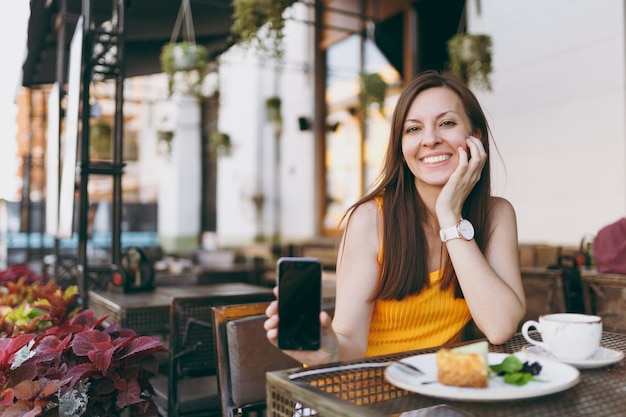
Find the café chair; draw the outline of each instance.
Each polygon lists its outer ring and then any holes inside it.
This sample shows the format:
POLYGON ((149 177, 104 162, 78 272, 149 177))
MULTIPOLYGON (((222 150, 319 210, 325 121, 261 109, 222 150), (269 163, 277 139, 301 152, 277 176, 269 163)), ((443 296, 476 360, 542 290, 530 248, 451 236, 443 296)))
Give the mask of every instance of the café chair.
POLYGON ((581 271, 581 281, 583 292, 583 297, 587 313, 601 316, 603 323, 603 330, 608 331, 622 333, 626 334, 626 275, 607 273, 600 273, 593 271, 581 271))
POLYGON ((265 373, 270 371, 298 367, 299 363, 283 353, 266 339, 263 323, 266 318, 264 313, 268 303, 243 304, 213 307, 213 326, 216 352, 218 383, 221 399, 222 417, 246 416, 261 412, 266 408, 266 402, 265 373))
POLYGON ((151 380, 155 395, 154 399, 161 415, 169 417, 212 417, 221 415, 220 400, 216 371, 216 364, 212 318, 212 307, 220 305, 271 301, 275 297, 270 293, 250 293, 246 294, 209 295, 204 296, 172 298, 170 310, 170 325, 169 339, 170 355, 167 375, 159 375, 151 380))
MULTIPOLYGON (((283 353, 267 340, 263 324, 266 319, 265 312, 268 302, 233 305, 213 306, 213 326, 217 364, 218 384, 221 395, 222 417, 232 417, 262 415, 266 408, 266 372, 298 367, 302 365, 283 353)), ((322 308, 332 316, 334 312, 334 301, 323 302, 322 308)))
POLYGON ((522 267, 521 272, 522 282, 526 298, 527 311, 522 323, 528 320, 537 320, 539 316, 543 314, 565 312, 567 308, 565 297, 565 292, 562 274, 562 271, 536 267, 522 267))

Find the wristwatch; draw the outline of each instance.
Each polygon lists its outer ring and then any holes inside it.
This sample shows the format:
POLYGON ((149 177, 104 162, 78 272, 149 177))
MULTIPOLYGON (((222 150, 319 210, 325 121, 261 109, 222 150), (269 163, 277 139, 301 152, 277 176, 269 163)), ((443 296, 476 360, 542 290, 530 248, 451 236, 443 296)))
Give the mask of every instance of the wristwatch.
POLYGON ((474 227, 469 221, 465 219, 461 219, 458 225, 453 226, 445 229, 440 229, 440 235, 442 242, 446 242, 449 240, 454 239, 461 238, 468 241, 474 239, 474 227))

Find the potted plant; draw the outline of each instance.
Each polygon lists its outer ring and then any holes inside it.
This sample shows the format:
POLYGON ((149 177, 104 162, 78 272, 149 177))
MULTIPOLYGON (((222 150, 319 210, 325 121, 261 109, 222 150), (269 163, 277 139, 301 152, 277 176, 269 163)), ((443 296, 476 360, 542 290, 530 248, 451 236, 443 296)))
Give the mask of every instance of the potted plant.
POLYGON ((285 21, 283 15, 284 11, 290 3, 288 0, 233 0, 233 23, 230 30, 232 41, 237 44, 243 47, 253 47, 260 52, 267 53, 276 58, 281 59, 284 53, 282 43, 284 32, 285 21))
POLYGON ((384 104, 386 96, 386 93, 388 86, 379 73, 360 73, 360 99, 363 112, 365 113, 370 104, 374 103, 378 105, 379 110, 381 114, 384 114, 384 104))
POLYGON ((53 281, 37 275, 22 266, 15 266, 0 274, 2 321, 0 329, 0 413, 4 416, 58 416, 63 417, 140 415, 156 410, 151 398, 152 389, 148 377, 158 369, 154 352, 166 351, 161 342, 152 337, 138 335, 130 329, 119 329, 114 325, 105 328, 102 324, 108 316, 97 319, 92 310, 83 310, 74 303, 78 290, 75 285, 62 289, 53 281))
POLYGON ((228 134, 215 130, 209 135, 209 144, 208 148, 211 155, 214 158, 221 155, 225 156, 229 156, 232 151, 232 142, 230 137, 228 134))
POLYGON ((281 110, 282 100, 277 96, 273 96, 268 98, 265 102, 266 116, 267 121, 273 124, 275 137, 279 138, 282 132, 282 115, 281 110))
POLYGON ((98 121, 91 124, 89 133, 90 139, 90 155, 95 159, 112 159, 112 137, 113 133, 111 125, 104 121, 98 121))
POLYGON ((171 155, 172 149, 172 143, 174 136, 174 131, 170 130, 159 130, 155 133, 157 133, 157 139, 160 145, 162 145, 163 150, 163 154, 167 156, 171 155))
POLYGON ((169 42, 161 49, 160 60, 161 66, 168 78, 168 92, 170 96, 176 91, 188 94, 199 96, 201 93, 202 84, 207 73, 208 57, 207 49, 203 46, 191 41, 169 42))
POLYGON ((492 87, 490 79, 490 75, 492 71, 492 41, 490 35, 480 34, 472 34, 464 33, 453 36, 447 43, 449 59, 449 71, 455 75, 467 84, 472 84, 479 88, 485 89, 491 91, 492 87))

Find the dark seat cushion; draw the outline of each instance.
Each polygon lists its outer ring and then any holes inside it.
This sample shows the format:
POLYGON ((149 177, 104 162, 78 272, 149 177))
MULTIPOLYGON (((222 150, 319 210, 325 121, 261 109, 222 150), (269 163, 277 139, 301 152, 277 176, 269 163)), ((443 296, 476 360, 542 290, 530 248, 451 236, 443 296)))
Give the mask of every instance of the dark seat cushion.
POLYGON ((231 379, 231 397, 235 407, 266 400, 266 372, 297 367, 301 364, 285 354, 267 340, 263 325, 266 315, 257 315, 229 321, 227 325, 228 348, 231 379))
MULTIPOLYGON (((218 390, 217 381, 217 376, 210 376, 184 379, 179 382, 179 413, 184 414, 198 411, 219 410, 221 406, 218 390)), ((167 410, 168 384, 168 376, 160 374, 150 379, 156 395, 155 402, 160 409, 167 410)))

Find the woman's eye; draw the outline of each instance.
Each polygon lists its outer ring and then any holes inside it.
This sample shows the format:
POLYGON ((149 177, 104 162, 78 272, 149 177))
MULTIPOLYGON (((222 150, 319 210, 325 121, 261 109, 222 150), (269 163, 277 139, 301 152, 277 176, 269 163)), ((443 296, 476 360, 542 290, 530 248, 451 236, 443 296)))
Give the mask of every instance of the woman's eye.
POLYGON ((441 123, 442 126, 454 126, 457 124, 453 121, 449 120, 446 120, 441 123))
POLYGON ((416 132, 421 129, 417 126, 410 126, 406 129, 406 133, 409 133, 416 132))

